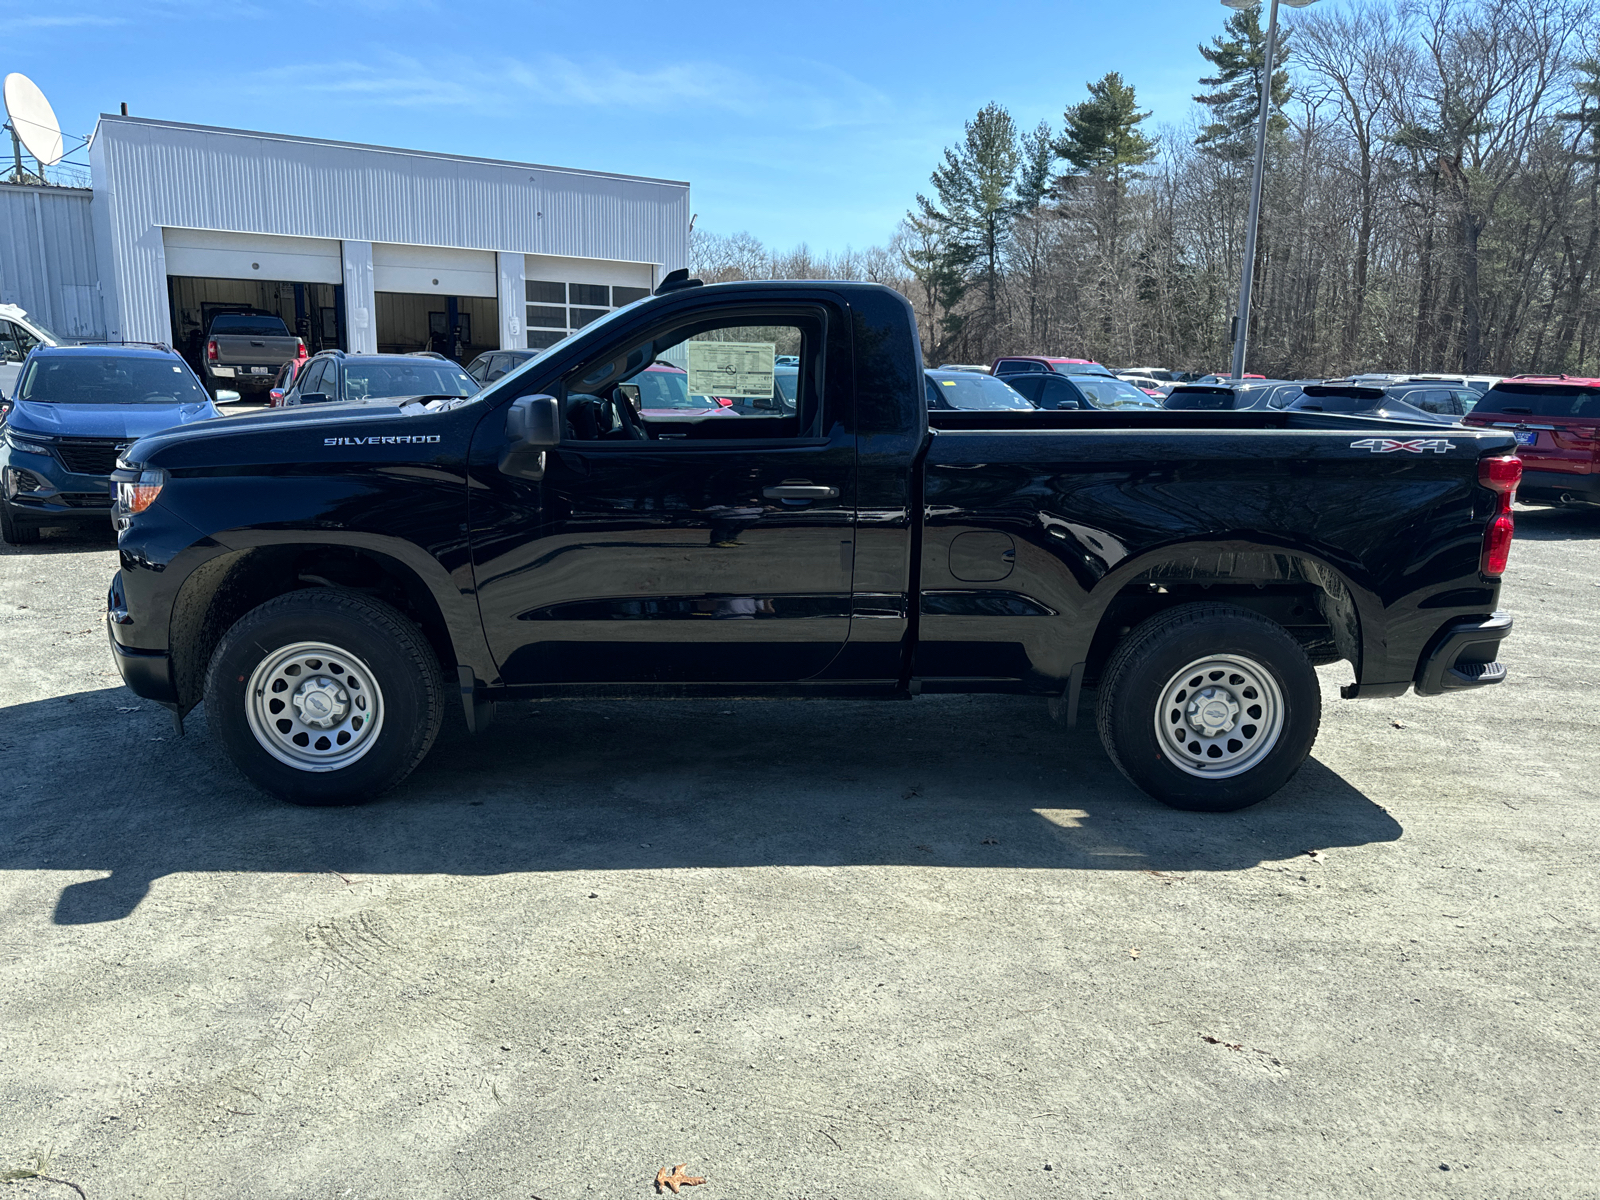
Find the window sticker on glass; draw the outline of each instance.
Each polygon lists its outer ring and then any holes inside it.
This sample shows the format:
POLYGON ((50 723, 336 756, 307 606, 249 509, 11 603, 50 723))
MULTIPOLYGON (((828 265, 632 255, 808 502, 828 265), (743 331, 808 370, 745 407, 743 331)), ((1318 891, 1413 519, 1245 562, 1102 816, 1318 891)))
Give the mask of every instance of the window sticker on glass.
POLYGON ((688 391, 693 394, 727 397, 752 397, 769 398, 773 395, 776 343, 770 342, 696 341, 687 342, 688 391))
POLYGON ((943 386, 950 387, 956 387, 956 382, 952 380, 947 380, 945 381, 941 381, 943 386))

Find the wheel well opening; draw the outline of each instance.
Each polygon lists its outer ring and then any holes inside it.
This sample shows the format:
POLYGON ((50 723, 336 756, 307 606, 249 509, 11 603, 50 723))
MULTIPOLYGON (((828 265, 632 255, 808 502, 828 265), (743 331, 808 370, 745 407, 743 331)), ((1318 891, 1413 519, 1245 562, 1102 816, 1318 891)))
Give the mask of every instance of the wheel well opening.
POLYGON ((1104 611, 1091 644, 1085 667, 1085 686, 1094 686, 1120 641, 1142 622, 1170 607, 1200 601, 1227 603, 1258 613, 1283 627, 1305 650, 1315 666, 1346 660, 1359 666, 1359 624, 1352 597, 1341 579, 1318 563, 1283 555, 1249 555, 1266 561, 1251 575, 1197 572, 1194 564, 1169 564, 1147 570, 1121 588, 1104 611))
POLYGON ((443 616, 427 586, 408 567, 385 555, 353 547, 317 545, 293 545, 250 549, 221 556, 196 569, 182 587, 173 612, 170 646, 180 711, 186 713, 202 700, 204 676, 216 647, 226 631, 250 610, 280 595, 301 589, 325 587, 361 592, 391 605, 422 629, 447 676, 456 666, 454 650, 443 616))

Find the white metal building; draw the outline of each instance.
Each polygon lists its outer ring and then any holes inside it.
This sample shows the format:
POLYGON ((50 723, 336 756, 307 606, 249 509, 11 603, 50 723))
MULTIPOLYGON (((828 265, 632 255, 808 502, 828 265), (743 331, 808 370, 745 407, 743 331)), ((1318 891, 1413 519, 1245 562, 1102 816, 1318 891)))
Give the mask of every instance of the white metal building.
POLYGON ((19 305, 54 333, 69 338, 102 338, 106 336, 97 284, 97 266, 91 219, 92 191, 79 188, 0 185, 0 303, 19 305))
MULTIPOLYGON (((436 348, 463 358, 486 349, 549 345, 603 312, 646 294, 666 272, 688 261, 689 190, 687 183, 108 115, 102 115, 90 146, 93 198, 71 188, 34 189, 60 218, 52 226, 28 207, 42 201, 0 202, 0 240, 6 249, 37 241, 37 261, 69 259, 77 264, 59 280, 26 289, 46 300, 17 297, 32 312, 42 302, 56 305, 63 334, 166 342, 191 353, 211 312, 247 307, 279 313, 315 349, 338 346, 358 353, 436 348), (79 261, 90 244, 95 271, 79 261)), ((7 263, 0 284, 20 272, 7 263)))

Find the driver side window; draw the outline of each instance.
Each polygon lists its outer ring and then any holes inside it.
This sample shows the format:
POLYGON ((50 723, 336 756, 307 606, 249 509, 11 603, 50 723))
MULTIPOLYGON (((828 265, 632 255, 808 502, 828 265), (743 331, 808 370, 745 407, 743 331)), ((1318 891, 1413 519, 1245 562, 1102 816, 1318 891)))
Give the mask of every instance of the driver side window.
POLYGON ((808 317, 760 318, 742 314, 723 318, 700 317, 575 371, 563 380, 564 437, 576 441, 658 442, 791 439, 811 435, 820 423, 822 320, 808 317))

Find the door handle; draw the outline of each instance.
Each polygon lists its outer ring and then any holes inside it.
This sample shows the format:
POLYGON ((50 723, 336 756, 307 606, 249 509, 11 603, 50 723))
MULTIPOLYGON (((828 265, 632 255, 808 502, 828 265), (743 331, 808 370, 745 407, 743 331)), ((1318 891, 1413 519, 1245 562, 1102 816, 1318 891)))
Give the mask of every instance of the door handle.
POLYGON ((795 480, 764 488, 762 493, 765 498, 779 500, 809 500, 838 498, 839 490, 835 487, 812 484, 808 481, 795 480))

